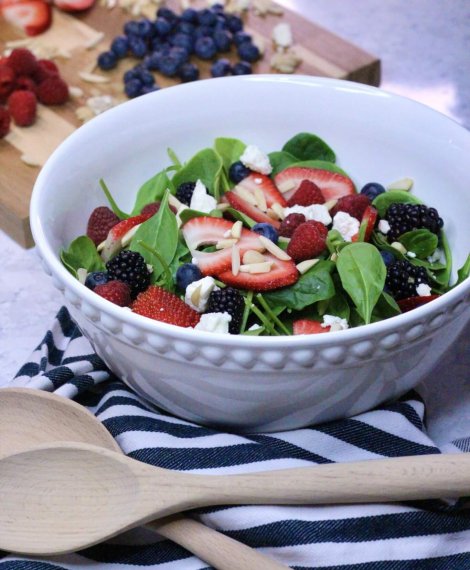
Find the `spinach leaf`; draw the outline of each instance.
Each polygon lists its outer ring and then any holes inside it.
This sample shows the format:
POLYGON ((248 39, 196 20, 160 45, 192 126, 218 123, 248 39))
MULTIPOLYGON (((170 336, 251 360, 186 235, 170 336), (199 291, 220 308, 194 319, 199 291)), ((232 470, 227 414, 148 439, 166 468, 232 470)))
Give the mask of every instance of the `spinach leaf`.
POLYGON ((340 251, 336 264, 343 288, 348 293, 366 324, 371 322, 372 312, 384 288, 386 275, 386 268, 384 263, 380 254, 374 246, 368 243, 362 242, 356 242, 348 245, 340 251))
POLYGON ((275 151, 268 154, 269 161, 273 169, 272 172, 272 177, 278 173, 298 161, 296 157, 287 152, 283 151, 275 151))
POLYGON ((137 194, 136 201, 131 214, 133 216, 138 215, 144 206, 152 202, 160 201, 168 188, 172 189, 172 185, 168 177, 166 170, 163 170, 145 182, 140 188, 137 194))
POLYGON ((374 308, 372 315, 372 322, 376 322, 382 320, 401 314, 401 310, 397 303, 391 295, 384 291, 383 291, 378 300, 374 308))
POLYGON ((431 255, 436 249, 438 245, 438 236, 426 229, 419 229, 407 232, 401 235, 398 239, 399 242, 403 244, 407 251, 415 253, 418 258, 425 259, 431 255))
POLYGON ((331 254, 336 253, 341 249, 350 243, 345 241, 339 231, 335 229, 331 229, 327 234, 326 243, 327 247, 331 254))
POLYGON ((324 141, 314 134, 308 133, 299 133, 293 137, 283 146, 282 150, 291 154, 301 161, 308 160, 322 160, 335 163, 336 158, 335 153, 324 141))
POLYGON ((218 201, 220 197, 220 179, 223 167, 222 159, 216 151, 210 148, 207 148, 200 151, 196 154, 183 166, 173 176, 172 181, 175 188, 184 182, 196 182, 199 178, 209 191, 218 201))
POLYGON ((105 269, 104 263, 97 251, 95 244, 89 237, 84 235, 74 239, 66 250, 63 249, 60 254, 61 261, 71 274, 77 277, 77 273, 78 269, 83 268, 88 272, 101 271, 105 269))
POLYGON ((465 281, 469 276, 470 274, 470 254, 469 254, 463 266, 457 271, 458 278, 456 282, 453 286, 454 287, 465 281))
POLYGON ((440 292, 446 292, 449 288, 449 283, 451 275, 452 269, 452 255, 450 247, 445 232, 441 229, 441 244, 445 257, 446 262, 444 268, 439 270, 432 270, 431 277, 434 283, 434 288, 440 290, 440 292))
POLYGON ((168 147, 167 152, 167 153, 169 157, 173 164, 173 167, 177 170, 179 170, 182 166, 182 165, 179 159, 173 149, 169 148, 168 147))
POLYGON ((296 283, 290 286, 269 292, 264 294, 264 298, 269 304, 274 311, 278 307, 299 310, 318 301, 331 298, 335 294, 335 290, 331 275, 334 268, 334 263, 325 260, 321 260, 308 271, 300 277, 296 283))
POLYGON ((215 139, 214 144, 215 151, 220 155, 224 167, 227 172, 232 164, 238 161, 246 148, 246 144, 239 140, 234 138, 219 137, 215 139))
POLYGON ((417 204, 423 203, 417 198, 413 195, 408 192, 404 191, 396 190, 391 190, 378 195, 372 202, 372 205, 377 209, 380 217, 384 217, 389 206, 394 203, 417 204))
POLYGON ((153 269, 151 277, 152 283, 156 282, 163 272, 164 268, 160 261, 139 242, 143 242, 160 253, 163 260, 169 265, 173 259, 177 248, 179 233, 175 214, 169 209, 168 204, 169 191, 167 191, 163 197, 159 211, 153 216, 145 222, 141 224, 131 241, 129 249, 140 253, 148 264, 152 265, 153 269))
POLYGON ((227 208, 224 212, 231 215, 229 216, 231 216, 236 220, 242 221, 243 224, 250 228, 252 228, 257 222, 253 220, 248 216, 237 210, 231 207, 227 208))
POLYGON ((336 285, 336 291, 335 295, 331 298, 325 301, 319 302, 319 312, 322 316, 326 314, 335 316, 346 319, 348 322, 350 317, 350 308, 346 298, 340 291, 340 287, 336 285))
POLYGON ((186 208, 179 213, 179 217, 184 225, 184 223, 193 218, 200 217, 211 217, 222 218, 222 212, 217 209, 213 210, 209 213, 202 212, 188 208, 186 208))
POLYGON ((112 210, 121 220, 129 218, 130 216, 124 212, 119 208, 106 184, 103 179, 99 179, 99 183, 109 203, 112 210))

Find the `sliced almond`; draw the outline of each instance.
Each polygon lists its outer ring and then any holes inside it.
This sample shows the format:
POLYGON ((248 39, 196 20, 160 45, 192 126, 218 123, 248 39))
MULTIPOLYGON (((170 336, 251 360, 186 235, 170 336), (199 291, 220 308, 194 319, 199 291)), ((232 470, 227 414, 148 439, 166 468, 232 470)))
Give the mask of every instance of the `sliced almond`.
POLYGON ((291 238, 283 236, 279 236, 278 241, 284 243, 289 243, 291 240, 291 238))
POLYGON ((236 194, 246 201, 250 204, 256 206, 258 205, 255 196, 250 192, 244 188, 240 187, 236 187, 234 190, 236 194))
POLYGON ((262 263, 266 261, 265 257, 259 252, 254 250, 248 250, 243 256, 242 260, 244 265, 245 264, 262 263))
POLYGON ((268 208, 267 205, 265 197, 260 187, 255 187, 254 190, 254 195, 257 206, 264 212, 266 212, 268 208))
POLYGON ((178 210, 180 210, 182 206, 186 206, 184 204, 177 199, 174 195, 170 194, 169 193, 168 199, 168 203, 172 206, 176 208, 178 210))
POLYGON ((190 297, 191 302, 196 308, 197 306, 198 308, 201 295, 201 285, 199 285, 199 286, 195 288, 190 297))
POLYGON ((308 259, 310 260, 305 260, 296 265, 297 268, 300 274, 304 274, 305 273, 319 261, 319 259, 308 259))
POLYGON ((266 212, 267 215, 273 220, 274 220, 278 221, 279 219, 278 215, 273 209, 269 208, 266 212))
POLYGON ((271 210, 273 210, 277 215, 280 220, 282 220, 285 218, 284 209, 279 203, 276 202, 271 205, 271 210))
POLYGON ((230 228, 229 230, 227 230, 223 233, 223 237, 225 238, 229 238, 232 237, 232 232, 230 228))
POLYGON ((98 244, 97 248, 97 252, 101 252, 104 248, 106 244, 106 240, 104 241, 99 244, 98 244))
POLYGON ((85 49, 92 49, 98 45, 104 38, 105 37, 104 33, 100 32, 98 32, 95 37, 91 38, 85 45, 85 49))
POLYGON ((244 264, 240 266, 240 271, 243 272, 253 274, 268 273, 271 269, 273 262, 269 261, 264 261, 266 262, 249 264, 244 264))
POLYGON ((88 274, 88 273, 87 269, 83 268, 78 268, 77 273, 77 277, 80 282, 80 283, 85 284, 86 278, 88 274))
POLYGON ((137 225, 131 228, 121 239, 121 245, 124 249, 130 243, 132 238, 136 233, 141 224, 137 224, 137 225))
POLYGON ((324 203, 324 206, 329 210, 330 210, 337 204, 338 200, 337 199, 333 199, 324 203))
POLYGON ((219 250, 225 249, 231 247, 235 244, 236 244, 238 240, 234 238, 230 238, 228 239, 223 239, 216 243, 216 249, 219 250))
POLYGON ((233 275, 237 276, 240 270, 240 252, 239 248, 235 243, 232 247, 232 271, 233 275))
POLYGON ((108 83, 112 80, 108 77, 87 72, 79 72, 78 74, 81 79, 87 82, 92 83, 108 83))
POLYGON ((279 190, 281 193, 285 193, 289 191, 294 189, 296 186, 296 182, 295 182, 291 180, 287 180, 287 181, 282 182, 277 185, 279 190))
POLYGON ((386 189, 389 191, 392 190, 410 191, 412 187, 414 182, 413 179, 407 177, 402 179, 401 179, 394 182, 388 185, 386 189))
POLYGON ((273 242, 264 236, 260 235, 259 239, 264 247, 273 255, 279 259, 285 261, 292 259, 288 254, 273 242))
MULTIPOLYGON (((242 229, 243 225, 241 221, 236 221, 233 225, 230 231, 230 235, 235 239, 239 239, 241 237, 242 229)), ((224 236, 225 238, 225 233, 224 236)))
POLYGON ((219 203, 216 205, 216 209, 218 209, 220 211, 224 211, 231 207, 230 204, 226 203, 219 203))
POLYGON ((396 242, 391 243, 391 247, 392 247, 403 254, 406 254, 407 250, 406 249, 402 243, 396 241, 396 242))
POLYGON ((338 258, 338 255, 335 251, 333 254, 332 252, 330 259, 332 262, 336 262, 338 258))

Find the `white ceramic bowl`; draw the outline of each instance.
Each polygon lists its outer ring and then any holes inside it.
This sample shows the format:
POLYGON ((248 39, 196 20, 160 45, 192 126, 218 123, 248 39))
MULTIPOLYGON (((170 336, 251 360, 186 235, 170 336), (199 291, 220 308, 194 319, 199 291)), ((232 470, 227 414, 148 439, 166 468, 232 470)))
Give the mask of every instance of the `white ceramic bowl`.
POLYGON ((313 132, 325 139, 336 152, 339 162, 359 186, 369 181, 391 182, 406 175, 415 179, 415 193, 442 214, 457 266, 461 265, 470 249, 468 225, 470 217, 470 133, 447 118, 419 104, 374 88, 349 82, 308 77, 268 75, 214 79, 174 87, 127 102, 103 114, 76 131, 52 155, 38 177, 32 197, 31 224, 38 251, 57 288, 64 293, 70 312, 107 365, 135 391, 168 411, 193 421, 247 431, 285 430, 359 413, 408 390, 429 372, 466 323, 470 313, 470 279, 434 302, 406 314, 359 328, 321 335, 284 337, 249 337, 204 333, 152 321, 122 309, 97 296, 72 277, 59 262, 59 250, 85 231, 87 219, 93 208, 106 202, 97 182, 103 176, 122 209, 131 208, 138 185, 169 163, 166 151, 169 146, 184 160, 219 136, 234 136, 268 151, 280 149, 283 143, 299 131, 313 132))

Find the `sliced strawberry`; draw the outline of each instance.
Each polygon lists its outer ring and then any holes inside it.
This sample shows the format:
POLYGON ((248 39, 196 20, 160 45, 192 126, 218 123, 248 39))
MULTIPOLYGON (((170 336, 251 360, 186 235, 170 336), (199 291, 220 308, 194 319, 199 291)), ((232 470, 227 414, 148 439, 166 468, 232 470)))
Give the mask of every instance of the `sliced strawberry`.
MULTIPOLYGON (((366 242, 370 241, 371 236, 374 229, 378 214, 377 209, 372 206, 368 206, 365 210, 361 221, 359 233, 365 225, 364 241, 366 242)), ((350 240, 354 242, 358 240, 359 234, 355 234, 350 240)))
POLYGON ((224 196, 227 202, 235 209, 245 214, 258 223, 264 222, 273 225, 276 229, 280 227, 280 221, 270 217, 255 206, 249 203, 238 195, 233 191, 228 191, 224 196))
POLYGON ((275 184, 286 200, 289 200, 295 193, 300 186, 303 180, 309 180, 319 187, 326 202, 327 201, 340 198, 342 196, 355 193, 354 185, 351 179, 341 174, 321 169, 301 167, 290 167, 278 173, 274 178, 275 184))
POLYGON ((61 10, 69 12, 73 12, 86 10, 93 5, 95 0, 53 0, 54 5, 61 10))
POLYGON ((396 301, 402 312, 407 312, 430 302, 435 299, 441 296, 437 294, 434 294, 426 296, 415 296, 396 301))
POLYGON ((323 327, 320 321, 313 320, 309 319, 300 319, 293 322, 293 335, 312 334, 316 334, 328 332, 330 331, 330 326, 323 327))
POLYGON ((270 254, 264 253, 265 260, 273 263, 271 270, 265 273, 250 273, 240 272, 235 276, 230 269, 218 274, 217 278, 224 283, 231 286, 242 289, 258 291, 267 291, 287 286, 296 282, 299 274, 294 262, 292 260, 286 261, 282 261, 270 254))
MULTIPOLYGON (((229 233, 234 223, 220 218, 214 218, 206 216, 191 219, 182 226, 182 230, 183 236, 199 268, 204 275, 215 275, 230 268, 232 264, 232 249, 229 247, 213 252, 208 252, 196 251, 202 245, 212 245, 230 238, 229 233)), ((259 239, 259 235, 244 228, 237 242, 241 257, 247 250, 263 251, 264 248, 259 239)))
POLYGON ((238 189, 242 188, 254 195, 257 188, 260 189, 264 196, 268 208, 277 203, 284 207, 288 204, 274 183, 268 176, 257 173, 252 173, 235 186, 232 190, 236 192, 238 189))
POLYGON ((151 216, 147 214, 141 214, 136 216, 125 219, 121 221, 112 227, 108 234, 101 252, 101 256, 105 262, 113 257, 123 247, 122 242, 122 238, 133 228, 149 219, 151 216))
POLYGON ((23 30, 29 36, 34 36, 43 32, 48 29, 51 23, 52 15, 51 6, 47 3, 41 0, 4 0, 0 3, 1 13, 7 21, 23 30))

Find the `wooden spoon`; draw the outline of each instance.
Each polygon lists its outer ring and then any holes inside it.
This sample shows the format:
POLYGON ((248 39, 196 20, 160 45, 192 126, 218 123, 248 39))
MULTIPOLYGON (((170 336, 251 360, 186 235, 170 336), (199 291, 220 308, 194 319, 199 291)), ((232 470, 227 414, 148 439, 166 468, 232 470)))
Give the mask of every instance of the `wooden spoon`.
POLYGON ((194 508, 220 504, 312 504, 393 501, 470 495, 470 454, 432 455, 327 465, 239 475, 217 476, 188 474, 150 466, 109 450, 87 444, 65 443, 40 447, 2 458, 0 462, 0 549, 26 554, 60 554, 88 547, 155 518, 194 508))
MULTIPOLYGON (((5 388, 0 390, 0 458, 39 446, 62 442, 88 443, 120 453, 122 451, 112 436, 97 418, 81 405, 62 397, 38 390, 23 388, 5 388)), ((214 530, 195 520, 176 515, 147 523, 146 527, 182 546, 218 570, 239 570, 246 567, 252 570, 287 570, 287 567, 251 548, 214 530)))

